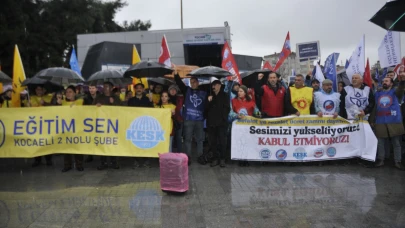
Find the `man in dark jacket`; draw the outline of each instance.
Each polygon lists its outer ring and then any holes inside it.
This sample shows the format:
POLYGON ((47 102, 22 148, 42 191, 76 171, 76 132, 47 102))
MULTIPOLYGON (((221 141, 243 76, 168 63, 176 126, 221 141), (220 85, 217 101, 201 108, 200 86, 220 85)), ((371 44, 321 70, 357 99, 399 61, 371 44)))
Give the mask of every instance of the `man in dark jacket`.
POLYGON ((221 83, 219 80, 215 80, 212 84, 212 94, 208 98, 208 100, 205 112, 206 112, 207 122, 208 137, 210 146, 210 151, 214 154, 214 158, 211 164, 211 168, 218 165, 225 168, 225 157, 227 129, 227 123, 228 115, 230 111, 230 104, 228 96, 225 92, 221 91, 221 83), (220 141, 219 149, 217 148, 220 141))
POLYGON ((267 82, 264 81, 263 74, 258 74, 258 79, 255 86, 255 92, 258 96, 261 102, 262 106, 260 110, 263 118, 281 117, 285 115, 295 114, 298 111, 292 107, 291 103, 288 98, 287 93, 287 89, 278 82, 278 78, 276 73, 270 73, 269 77, 267 82))
MULTIPOLYGON (((152 101, 152 97, 148 98, 144 93, 145 89, 144 90, 144 85, 140 83, 139 83, 134 86, 135 90, 135 96, 129 99, 128 102, 128 106, 131 107, 135 107, 152 108, 154 107, 152 101)), ((146 158, 142 159, 143 158, 135 158, 133 166, 133 169, 140 167, 140 161, 141 163, 143 159, 144 161, 143 166, 149 168, 151 167, 150 163, 150 159, 146 158)))
MULTIPOLYGON (((84 98, 83 105, 95 105, 94 100, 95 100, 97 95, 99 95, 99 92, 97 91, 97 87, 93 85, 90 85, 89 88, 89 93, 86 93, 84 98)), ((89 163, 93 161, 93 155, 88 155, 85 161, 87 163, 89 163)))
MULTIPOLYGON (((112 106, 119 106, 121 103, 119 97, 118 97, 112 93, 113 85, 111 82, 105 82, 103 85, 103 94, 101 94, 95 98, 94 103, 99 107, 103 105, 112 106)), ((103 170, 107 168, 108 168, 107 160, 107 156, 101 156, 101 165, 96 168, 99 170, 103 170)), ((112 164, 112 168, 115 169, 119 169, 119 166, 116 157, 111 156, 110 159, 112 164)))

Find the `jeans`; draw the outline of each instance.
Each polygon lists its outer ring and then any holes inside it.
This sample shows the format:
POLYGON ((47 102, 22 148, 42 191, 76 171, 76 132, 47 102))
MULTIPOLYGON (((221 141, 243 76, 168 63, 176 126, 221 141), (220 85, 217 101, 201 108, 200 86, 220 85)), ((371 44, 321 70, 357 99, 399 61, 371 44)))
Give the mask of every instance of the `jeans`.
POLYGON ((170 136, 169 150, 169 152, 173 152, 173 140, 174 136, 170 136))
POLYGON ((210 150, 213 154, 214 159, 220 160, 224 160, 225 158, 225 153, 227 145, 227 134, 228 126, 224 125, 226 126, 208 127, 208 135, 210 147, 210 150), (219 147, 218 149, 218 145, 219 143, 219 147))
POLYGON ((178 125, 178 129, 176 129, 175 134, 175 140, 177 148, 177 152, 183 152, 183 141, 182 143, 183 135, 183 122, 179 122, 178 125))
MULTIPOLYGON (((394 154, 395 162, 401 162, 401 144, 402 136, 393 136, 395 137, 391 137, 391 142, 393 146, 393 150, 394 154)), ((385 158, 385 143, 387 143, 389 142, 388 138, 378 138, 378 146, 377 148, 378 154, 377 156, 379 160, 384 160, 385 158)))
POLYGON ((195 121, 185 120, 184 123, 184 136, 185 140, 184 145, 184 152, 189 156, 191 156, 192 142, 193 135, 194 135, 196 140, 197 146, 197 155, 199 156, 203 154, 204 131, 204 121, 195 121))

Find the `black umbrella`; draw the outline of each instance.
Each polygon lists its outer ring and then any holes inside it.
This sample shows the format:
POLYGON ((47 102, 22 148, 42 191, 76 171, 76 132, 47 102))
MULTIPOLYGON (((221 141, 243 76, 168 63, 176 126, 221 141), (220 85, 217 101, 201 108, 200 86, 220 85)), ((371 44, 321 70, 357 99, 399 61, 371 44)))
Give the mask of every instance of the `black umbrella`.
POLYGON ((141 78, 146 77, 154 77, 154 78, 158 77, 162 77, 167 74, 172 74, 173 70, 165 65, 157 62, 151 61, 142 61, 138 63, 133 65, 125 71, 124 76, 124 77, 128 78, 133 77, 141 78))
POLYGON ((34 77, 38 77, 38 78, 46 80, 56 84, 65 85, 75 84, 79 83, 84 82, 84 80, 81 76, 71 69, 59 67, 55 67, 53 68, 49 68, 42 70, 35 75, 34 77))
POLYGON ((249 88, 253 88, 257 80, 258 76, 260 73, 264 74, 263 80, 267 81, 268 75, 273 71, 271 71, 267 69, 257 69, 257 70, 246 72, 245 72, 241 74, 242 84, 247 86, 249 88))
POLYGON ((192 71, 187 75, 198 77, 215 77, 220 78, 227 77, 232 75, 231 73, 221 68, 213 66, 208 66, 200 68, 199 68, 192 71))
POLYGON ((175 82, 171 80, 164 78, 149 78, 147 79, 149 84, 159 84, 165 86, 169 86, 175 84, 175 82))
POLYGON ((405 1, 403 0, 398 0, 394 1, 391 1, 386 3, 370 20, 373 23, 387 30, 403 32, 405 31, 405 1))
POLYGON ((10 77, 1 71, 0 72, 0 83, 10 83, 12 80, 10 77))
POLYGON ((132 79, 130 78, 124 78, 122 74, 119 71, 115 70, 103 70, 95 73, 91 75, 89 79, 86 82, 86 84, 95 86, 102 85, 106 82, 110 82, 114 85, 116 86, 127 85, 132 83, 132 79))
POLYGON ((23 81, 22 86, 27 86, 29 91, 31 92, 35 92, 34 91, 37 86, 42 86, 46 89, 47 93, 50 93, 58 91, 63 89, 63 86, 59 84, 44 80, 37 77, 32 77, 34 78, 29 78, 23 81))

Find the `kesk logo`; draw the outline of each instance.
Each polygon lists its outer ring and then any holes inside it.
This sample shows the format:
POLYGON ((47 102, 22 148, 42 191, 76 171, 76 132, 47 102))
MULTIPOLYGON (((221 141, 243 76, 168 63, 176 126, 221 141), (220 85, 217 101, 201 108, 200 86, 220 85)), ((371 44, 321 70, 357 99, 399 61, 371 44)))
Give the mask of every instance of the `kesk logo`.
POLYGON ((263 159, 269 160, 271 156, 271 152, 270 150, 266 148, 267 149, 262 149, 260 152, 260 157, 263 159))
POLYGON ((298 160, 303 160, 306 156, 307 158, 307 153, 304 148, 300 147, 301 148, 297 148, 293 154, 293 157, 297 159, 298 160))
POLYGON ((276 153, 276 158, 281 161, 286 159, 287 155, 287 152, 283 149, 279 149, 276 153))
POLYGON ((4 123, 0 120, 0 147, 4 144, 5 140, 5 136, 6 136, 4 123))
POLYGON ((135 146, 141 149, 150 149, 156 146, 159 142, 164 141, 164 132, 158 120, 150 116, 142 116, 135 119, 127 130, 126 139, 131 141, 135 146))
POLYGON ((199 95, 195 94, 192 94, 194 95, 190 96, 190 101, 193 103, 194 107, 198 107, 202 102, 202 99, 197 96, 199 95))

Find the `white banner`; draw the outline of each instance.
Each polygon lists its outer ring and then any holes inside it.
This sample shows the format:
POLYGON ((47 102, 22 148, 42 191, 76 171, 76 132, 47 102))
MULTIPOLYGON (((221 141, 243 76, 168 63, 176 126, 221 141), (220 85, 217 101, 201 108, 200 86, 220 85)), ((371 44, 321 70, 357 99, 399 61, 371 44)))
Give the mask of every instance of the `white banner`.
POLYGON ((378 52, 381 68, 384 68, 397 65, 401 63, 401 45, 400 34, 401 33, 397 32, 388 31, 381 43, 378 49, 378 52))
POLYGON ((359 121, 351 122, 340 117, 333 119, 332 117, 302 116, 300 117, 292 116, 269 119, 259 119, 248 117, 234 121, 232 127, 232 133, 231 156, 233 160, 272 161, 281 162, 286 161, 291 162, 314 161, 342 159, 357 157, 371 161, 375 161, 377 149, 377 139, 367 121, 359 121))
POLYGON ((185 34, 183 37, 183 44, 189 45, 206 44, 210 44, 214 43, 219 44, 224 44, 225 40, 224 35, 223 33, 212 33, 210 34, 185 34))
POLYGON ((352 76, 355 74, 359 74, 363 76, 365 71, 365 39, 364 34, 360 42, 354 51, 353 51, 348 68, 346 69, 346 73, 351 83, 352 80, 352 76))

